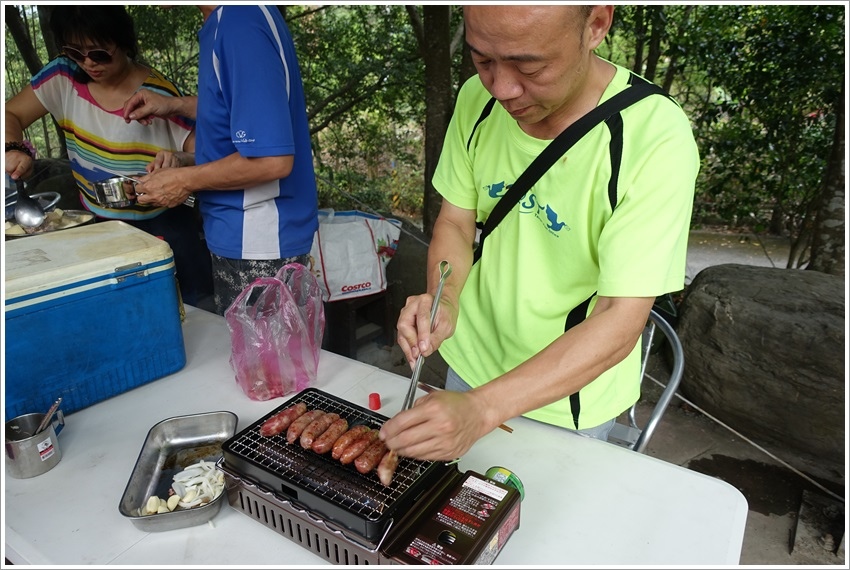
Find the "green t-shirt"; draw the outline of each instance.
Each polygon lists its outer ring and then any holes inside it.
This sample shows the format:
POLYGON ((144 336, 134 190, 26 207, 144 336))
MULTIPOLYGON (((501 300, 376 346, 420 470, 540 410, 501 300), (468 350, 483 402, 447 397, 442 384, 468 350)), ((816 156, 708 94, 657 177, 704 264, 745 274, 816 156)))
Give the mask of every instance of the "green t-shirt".
MULTIPOLYGON (((616 208, 612 211, 608 185, 612 178, 612 145, 616 156, 620 145, 604 123, 595 127, 550 168, 486 239, 483 256, 473 267, 461 295, 456 333, 439 348, 444 359, 470 386, 478 387, 523 363, 563 334, 568 313, 595 294, 616 297, 653 297, 684 288, 687 243, 699 157, 689 121, 677 103, 661 95, 652 95, 622 111, 622 152, 616 184, 616 208)), ((484 222, 500 197, 550 141, 529 137, 498 103, 476 130, 468 152, 466 147, 474 126, 490 96, 476 75, 465 83, 460 92, 433 182, 437 191, 454 206, 477 211, 477 221, 484 222)), ((628 358, 580 390, 579 429, 594 427, 626 411, 639 397, 640 343, 628 358)), ((529 418, 574 429, 569 397, 526 414, 529 418)), ((603 95, 602 102, 627 87, 630 71, 620 67, 603 95)))

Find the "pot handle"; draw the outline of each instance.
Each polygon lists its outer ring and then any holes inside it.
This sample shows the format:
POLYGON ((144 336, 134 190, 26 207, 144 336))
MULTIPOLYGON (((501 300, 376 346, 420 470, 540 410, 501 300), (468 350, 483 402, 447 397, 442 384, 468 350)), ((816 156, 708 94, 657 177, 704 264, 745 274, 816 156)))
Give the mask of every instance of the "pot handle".
POLYGON ((55 413, 55 417, 56 419, 52 421, 52 423, 54 430, 57 435, 61 432, 65 424, 63 411, 61 409, 57 409, 55 413))

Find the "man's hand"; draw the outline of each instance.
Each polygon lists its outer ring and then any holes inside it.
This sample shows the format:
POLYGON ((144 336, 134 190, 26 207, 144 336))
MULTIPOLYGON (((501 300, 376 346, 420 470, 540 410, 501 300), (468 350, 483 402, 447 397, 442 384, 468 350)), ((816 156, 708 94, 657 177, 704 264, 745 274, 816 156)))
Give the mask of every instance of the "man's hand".
POLYGON ((125 122, 129 123, 135 120, 144 125, 150 125, 156 117, 164 118, 179 114, 179 98, 175 97, 168 97, 147 89, 140 89, 129 98, 125 103, 123 109, 123 114, 125 122))
POLYGON ((445 339, 450 337, 454 332, 457 319, 457 310, 446 297, 441 298, 436 314, 434 327, 431 326, 430 314, 434 296, 428 294, 408 297, 406 304, 401 310, 397 324, 398 342, 412 368, 419 355, 428 356, 434 353, 445 339))
POLYGON ((452 460, 460 457, 468 451, 476 441, 497 427, 499 422, 492 426, 485 411, 471 392, 438 391, 422 397, 416 401, 412 408, 401 412, 385 422, 380 431, 380 436, 389 449, 396 451, 400 455, 425 460, 452 460))
POLYGON ((139 182, 136 186, 137 200, 139 204, 149 204, 157 206, 174 207, 182 204, 191 193, 184 181, 184 168, 160 168, 145 176, 139 178, 139 182))

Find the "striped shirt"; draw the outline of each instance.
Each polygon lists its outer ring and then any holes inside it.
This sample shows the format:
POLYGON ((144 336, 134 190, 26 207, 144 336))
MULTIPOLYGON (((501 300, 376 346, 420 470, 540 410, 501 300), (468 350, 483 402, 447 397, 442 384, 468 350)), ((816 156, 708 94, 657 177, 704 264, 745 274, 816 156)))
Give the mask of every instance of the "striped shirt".
MULTIPOLYGON (((31 79, 31 85, 38 99, 59 124, 65 139, 74 177, 80 190, 83 205, 98 216, 111 219, 140 220, 154 218, 166 208, 138 205, 121 208, 105 208, 98 205, 91 183, 121 174, 134 176, 145 172, 145 166, 152 161, 160 150, 180 151, 194 126, 194 121, 181 117, 155 121, 147 127, 137 122, 125 123, 122 109, 104 109, 93 97, 87 84, 78 82, 75 78, 80 71, 78 64, 63 56, 53 60, 31 79)), ((177 96, 182 95, 175 85, 156 70, 152 70, 140 88, 146 88, 164 95, 177 96)))

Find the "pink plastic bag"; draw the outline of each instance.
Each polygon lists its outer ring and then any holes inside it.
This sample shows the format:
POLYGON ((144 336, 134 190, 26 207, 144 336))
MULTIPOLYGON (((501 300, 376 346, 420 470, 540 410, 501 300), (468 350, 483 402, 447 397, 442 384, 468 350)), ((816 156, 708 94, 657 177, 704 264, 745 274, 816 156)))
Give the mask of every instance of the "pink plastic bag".
POLYGON ((299 264, 290 264, 283 267, 275 277, 259 278, 241 292, 224 314, 230 331, 232 348, 230 363, 236 375, 237 383, 246 395, 253 400, 264 401, 298 392, 314 384, 316 379, 325 321, 321 290, 316 279, 307 268, 299 264))

